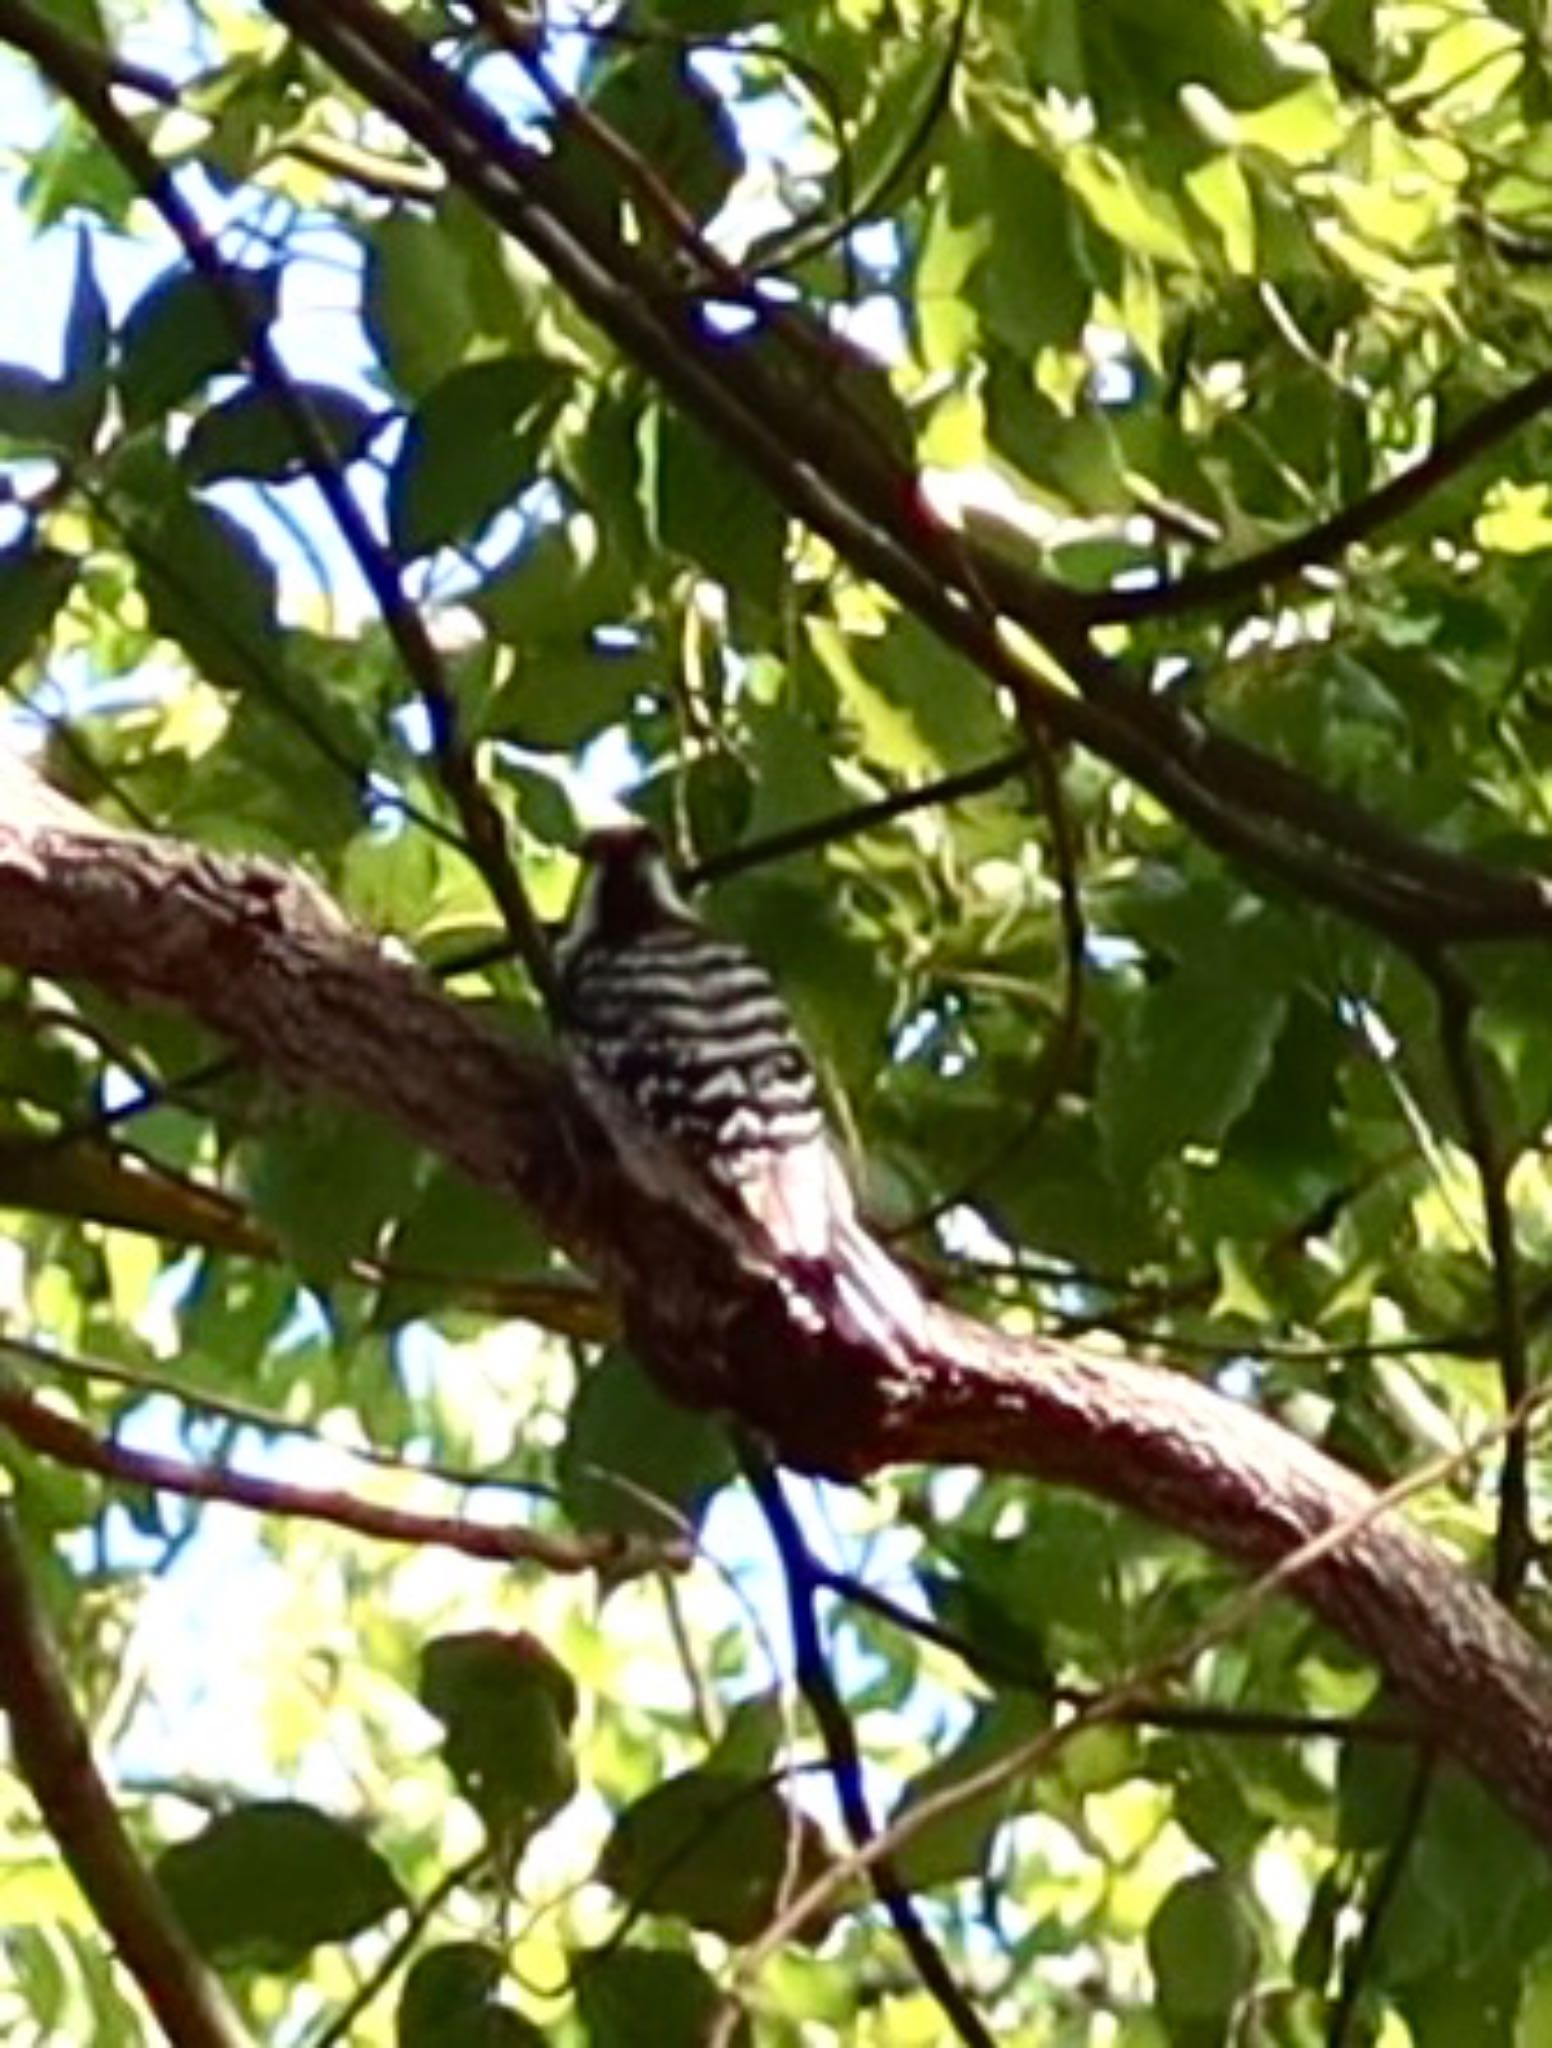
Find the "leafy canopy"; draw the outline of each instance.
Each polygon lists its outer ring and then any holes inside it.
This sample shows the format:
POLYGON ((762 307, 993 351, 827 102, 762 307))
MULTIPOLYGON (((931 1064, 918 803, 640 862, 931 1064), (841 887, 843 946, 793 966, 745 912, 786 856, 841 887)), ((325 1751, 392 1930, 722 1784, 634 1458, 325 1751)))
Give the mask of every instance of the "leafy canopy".
MULTIPOLYGON (((955 1299, 1018 1326, 1098 1331, 1213 1378, 1381 1478, 1476 1440, 1537 1351, 1552 1198, 1540 1137, 1552 1108, 1545 955, 1535 940, 1474 948, 1451 973, 1330 907, 1359 854, 1317 825, 1352 803, 1420 843, 1539 873, 1552 801, 1552 516, 1545 421, 1552 129, 1539 11, 1516 0, 979 0, 654 0, 586 31, 487 6, 403 11, 544 154, 548 176, 709 322, 685 340, 769 373, 795 421, 822 399, 925 476, 923 517, 1086 596, 1139 691, 1298 772, 1312 860, 1279 876, 1229 859, 1153 778, 1022 729, 1007 698, 809 527, 463 192, 265 7, 172 9, 0 6, 12 80, 53 69, 33 147, 9 158, 6 195, 48 250, 74 233, 73 288, 48 349, 0 364, 0 676, 65 788, 122 822, 292 861, 523 1034, 541 1025, 446 774, 450 725, 496 807, 536 916, 558 916, 573 879, 579 795, 614 777, 714 882, 707 911, 775 968, 868 1171, 868 1199, 955 1299), (152 54, 130 124, 205 226, 219 287, 172 238, 111 132, 58 88, 62 46, 87 69, 152 54), (1158 587, 1308 537, 1515 392, 1516 415, 1274 586, 1229 574, 1186 610, 1158 587), (449 698, 430 708, 309 475, 322 454, 344 479, 441 651, 449 698)), ((707 1556, 686 1579, 610 1586, 375 1544, 282 1515, 222 1544, 229 1591, 198 1576, 216 1522, 145 1488, 107 1488, 6 1436, 11 1505, 52 1604, 74 1686, 172 1902, 264 2040, 475 2043, 699 2042, 744 1946, 844 1844, 812 1718, 771 1689, 777 1572, 718 1425, 673 1411, 622 1350, 593 1356, 587 1299, 526 1223, 368 1118, 278 1096, 185 1023, 7 975, 0 1013, 0 1163, 7 1329, 58 1354, 7 1353, 0 1390, 37 1389, 104 1438, 450 1511, 461 1495, 409 1469, 473 1474, 491 1513, 586 1531, 700 1531, 707 1556)), ((1463 2043, 1531 2048, 1552 2024, 1552 1907, 1535 1850, 1466 1782, 1425 1778, 1366 1666, 1290 1604, 1272 1603, 1151 1711, 1089 1732, 908 1841, 895 1871, 999 2039, 1042 2044, 1463 2043)), ((852 1593, 825 1607, 831 1668, 881 1812, 906 1811, 1192 1636, 1232 1584, 1219 1563, 1135 1518, 1019 1482, 917 1471, 811 1503, 825 1555, 936 1628, 935 1641, 852 1593)), ((16 2040, 153 2038, 18 1788, 0 1786, 0 2025, 16 2040)), ((946 2039, 944 2013, 857 1882, 740 1988, 744 2039, 908 2044, 946 2039)), ((1525 1541, 1549 1507, 1543 1460, 1501 1488, 1497 1454, 1454 1471, 1420 1510, 1458 1552, 1540 1600, 1525 1541)), ((1234 817, 1282 800, 1243 757, 1206 764, 1234 817)))

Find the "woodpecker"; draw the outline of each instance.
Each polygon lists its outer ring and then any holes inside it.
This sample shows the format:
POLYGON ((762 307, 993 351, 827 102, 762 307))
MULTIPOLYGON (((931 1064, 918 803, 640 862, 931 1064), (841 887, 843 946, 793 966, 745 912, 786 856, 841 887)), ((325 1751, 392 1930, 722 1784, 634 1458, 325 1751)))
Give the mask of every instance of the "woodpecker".
POLYGON ((770 975, 743 947, 713 934, 678 893, 657 834, 634 822, 595 831, 584 842, 585 871, 557 954, 563 1029, 575 1058, 635 1117, 668 1143, 713 1197, 752 1230, 802 1319, 812 1328, 832 1323, 852 1339, 893 1348, 919 1332, 923 1307, 914 1283, 863 1228, 844 1166, 828 1131, 813 1070, 770 975))

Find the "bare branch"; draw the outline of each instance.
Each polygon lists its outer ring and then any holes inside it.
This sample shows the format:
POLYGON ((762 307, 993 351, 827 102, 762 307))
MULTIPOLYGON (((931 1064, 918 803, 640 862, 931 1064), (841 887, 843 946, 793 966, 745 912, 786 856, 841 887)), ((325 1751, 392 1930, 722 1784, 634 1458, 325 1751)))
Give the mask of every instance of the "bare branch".
POLYGON ((344 1492, 273 1480, 223 1467, 199 1466, 107 1441, 19 1389, 0 1382, 0 1429, 39 1453, 72 1468, 91 1471, 109 1479, 183 1497, 332 1525, 373 1539, 450 1549, 472 1558, 507 1563, 527 1561, 556 1572, 605 1571, 613 1578, 687 1563, 684 1548, 611 1534, 579 1538, 470 1522, 462 1518, 399 1508, 344 1492))
POLYGON ((1160 585, 1083 593, 1074 597, 1089 624, 1150 620, 1211 610, 1286 582, 1309 568, 1332 565, 1348 550, 1406 516, 1519 429, 1552 408, 1552 372, 1541 372, 1486 406, 1424 455, 1372 492, 1261 552, 1160 585))
MULTIPOLYGON (((798 1685, 818 1726, 841 1811, 855 1850, 864 1852, 875 1838, 876 1830, 866 1795, 855 1729, 831 1672, 816 1610, 816 1593, 822 1578, 772 1464, 756 1446, 748 1445, 743 1452, 744 1474, 762 1507, 781 1561, 794 1646, 798 1685)), ((913 1896, 887 1857, 870 1859, 867 1872, 876 1895, 926 1989, 937 2003, 957 2039, 968 2048, 992 2048, 993 2037, 925 1926, 913 1896)))
POLYGON ((194 1952, 133 1847, 92 1756, 88 1735, 69 1695, 41 1603, 34 1590, 11 1511, 0 1504, 0 1706, 8 1718, 15 1761, 75 1879, 174 2048, 251 2048, 219 1985, 194 1952))

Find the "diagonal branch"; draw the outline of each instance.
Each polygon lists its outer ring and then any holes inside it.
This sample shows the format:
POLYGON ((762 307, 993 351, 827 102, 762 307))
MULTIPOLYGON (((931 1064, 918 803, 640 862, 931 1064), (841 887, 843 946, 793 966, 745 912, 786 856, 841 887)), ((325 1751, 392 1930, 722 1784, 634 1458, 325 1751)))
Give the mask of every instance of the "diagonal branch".
MULTIPOLYGON (((1074 594, 1074 600, 1090 625, 1161 619, 1214 609, 1289 581, 1309 568, 1331 566, 1349 549, 1402 519, 1519 429, 1552 408, 1552 371, 1541 371, 1483 408, 1428 452, 1367 495, 1260 552, 1162 584, 1074 594)), ((1018 595, 1015 577, 1007 581, 1015 612, 1028 603, 1018 595)))
POLYGON ((174 2048, 249 2048, 248 2039, 218 1984, 194 1953, 133 1847, 92 1756, 88 1735, 66 1688, 42 1604, 34 1588, 10 1509, 0 1505, 0 1703, 9 1724, 14 1759, 71 1871, 174 2048))
MULTIPOLYGON (((877 1834, 866 1793, 856 1731, 831 1671, 815 1602, 821 1575, 775 1469, 759 1448, 751 1444, 743 1450, 744 1473, 764 1513, 783 1568, 797 1680, 820 1732, 841 1811, 855 1850, 864 1851, 877 1834)), ((923 1921, 917 1902, 887 1857, 871 1859, 867 1871, 877 1897, 925 1987, 964 2048, 993 2048, 993 2039, 970 1997, 953 1974, 923 1921)))
POLYGON ((222 1467, 197 1465, 106 1440, 0 1378, 0 1431, 61 1465, 185 1498, 231 1505, 293 1518, 318 1521, 370 1538, 407 1544, 444 1547, 476 1559, 508 1563, 530 1561, 555 1572, 601 1571, 612 1579, 687 1563, 684 1548, 613 1535, 577 1536, 473 1522, 465 1518, 397 1507, 331 1488, 306 1486, 222 1467))
POLYGON ((119 998, 172 1006, 233 1041, 257 1065, 294 1088, 338 1096, 385 1117, 491 1189, 525 1205, 617 1295, 633 1344, 671 1394, 735 1412, 796 1465, 858 1479, 894 1460, 962 1462, 1079 1486, 1185 1533, 1258 1573, 1300 1554, 1294 1594, 1378 1663, 1434 1739, 1552 1843, 1552 1668, 1497 1601, 1352 1475, 1289 1431, 1181 1375, 1047 1341, 1013 1338, 940 1308, 928 1312, 923 1339, 904 1357, 850 1341, 832 1328, 799 1327, 768 1265, 695 1201, 641 1142, 613 1128, 553 1060, 500 1034, 350 928, 317 889, 275 867, 64 823, 71 810, 14 769, 0 775, 0 959, 15 968, 87 981, 119 998))

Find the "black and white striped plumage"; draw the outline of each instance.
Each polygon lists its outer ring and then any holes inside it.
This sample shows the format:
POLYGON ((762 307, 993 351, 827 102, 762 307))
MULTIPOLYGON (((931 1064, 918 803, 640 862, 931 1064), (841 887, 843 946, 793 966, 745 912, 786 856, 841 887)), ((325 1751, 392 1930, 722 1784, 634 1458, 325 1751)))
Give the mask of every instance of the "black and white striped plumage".
POLYGON ((853 1334, 875 1342, 892 1342, 916 1329, 922 1308, 914 1286, 859 1224, 848 1180, 828 1134, 812 1069, 773 982, 746 950, 711 933, 676 892, 658 836, 642 824, 629 824, 593 833, 585 846, 587 869, 558 955, 566 1033, 577 1055, 641 1121, 670 1142, 716 1197, 757 1229, 794 1293, 818 1315, 837 1314, 853 1334))

